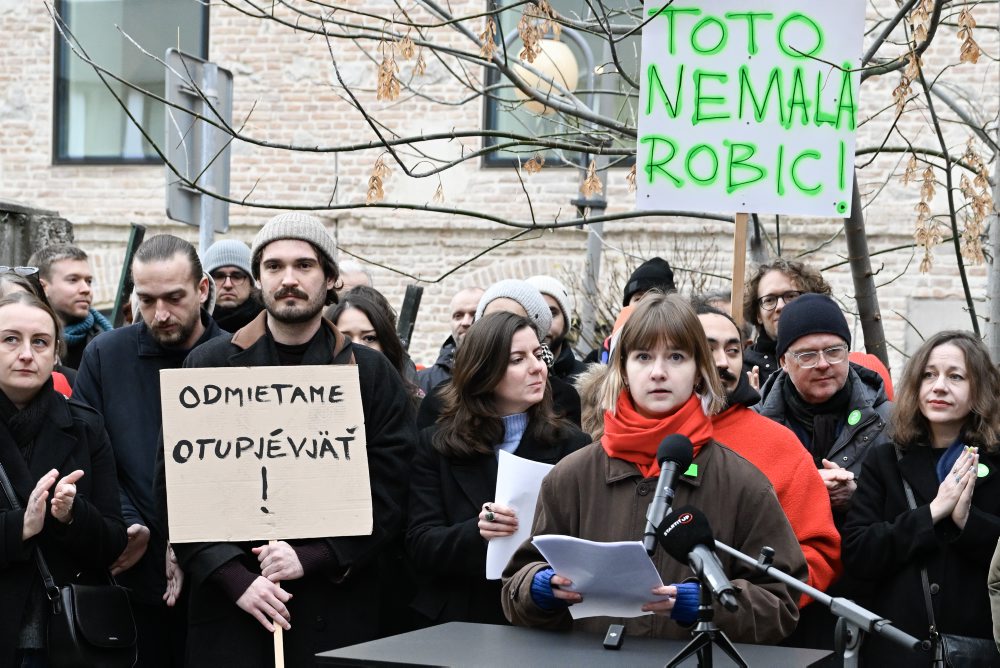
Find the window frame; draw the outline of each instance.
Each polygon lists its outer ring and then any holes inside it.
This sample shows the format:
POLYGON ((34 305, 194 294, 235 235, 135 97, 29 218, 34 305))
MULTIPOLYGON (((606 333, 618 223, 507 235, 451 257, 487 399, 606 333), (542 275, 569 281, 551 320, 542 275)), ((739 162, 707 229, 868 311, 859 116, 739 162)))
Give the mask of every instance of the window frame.
MULTIPOLYGON (((54 28, 53 33, 54 38, 52 71, 53 75, 52 88, 52 107, 51 164, 56 165, 162 165, 164 161, 158 155, 140 158, 90 156, 77 158, 60 155, 60 147, 63 137, 60 123, 66 106, 65 98, 68 91, 60 91, 61 70, 64 58, 72 58, 76 57, 64 42, 59 30, 54 28)), ((209 52, 210 16, 210 3, 199 3, 202 14, 201 54, 192 54, 204 59, 209 52)), ((56 8, 57 16, 62 17, 66 14, 67 4, 71 0, 56 0, 56 8)), ((129 124, 134 122, 125 114, 125 118, 129 124)), ((117 0, 122 3, 128 0, 117 0)))

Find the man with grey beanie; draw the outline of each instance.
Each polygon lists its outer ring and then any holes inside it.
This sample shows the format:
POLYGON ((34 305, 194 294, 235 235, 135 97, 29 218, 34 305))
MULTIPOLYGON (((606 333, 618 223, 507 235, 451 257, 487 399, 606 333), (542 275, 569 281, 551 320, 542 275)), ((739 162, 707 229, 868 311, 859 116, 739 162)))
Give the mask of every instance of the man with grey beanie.
POLYGON ((216 301, 211 316, 224 331, 235 332, 256 318, 264 307, 253 279, 250 266, 251 256, 250 248, 244 242, 233 239, 216 241, 205 253, 203 259, 203 266, 216 285, 216 301))
POLYGON ((379 631, 383 587, 394 587, 395 573, 381 572, 379 559, 393 547, 403 527, 408 490, 407 465, 416 437, 410 399, 397 372, 379 351, 353 344, 321 315, 325 305, 335 302, 338 277, 334 241, 318 218, 295 212, 276 215, 258 233, 252 245, 250 270, 260 284, 265 311, 231 337, 223 337, 193 350, 184 367, 239 367, 344 364, 357 366, 367 439, 367 454, 372 500, 373 529, 371 535, 278 541, 272 544, 211 542, 178 544, 173 547, 190 583, 189 666, 236 665, 253 668, 273 665, 273 628, 296 629, 284 636, 284 652, 289 666, 314 665, 315 653, 377 638, 379 631))

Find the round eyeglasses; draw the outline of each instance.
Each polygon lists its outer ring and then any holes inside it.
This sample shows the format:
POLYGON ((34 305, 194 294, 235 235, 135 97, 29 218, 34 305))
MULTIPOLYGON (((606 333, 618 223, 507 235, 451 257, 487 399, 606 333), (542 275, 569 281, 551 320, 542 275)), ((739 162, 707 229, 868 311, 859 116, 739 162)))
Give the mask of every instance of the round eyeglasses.
POLYGON ((803 294, 803 292, 792 290, 776 295, 772 294, 766 295, 758 299, 757 302, 762 309, 770 311, 775 309, 779 298, 783 301, 785 305, 792 301, 803 294))

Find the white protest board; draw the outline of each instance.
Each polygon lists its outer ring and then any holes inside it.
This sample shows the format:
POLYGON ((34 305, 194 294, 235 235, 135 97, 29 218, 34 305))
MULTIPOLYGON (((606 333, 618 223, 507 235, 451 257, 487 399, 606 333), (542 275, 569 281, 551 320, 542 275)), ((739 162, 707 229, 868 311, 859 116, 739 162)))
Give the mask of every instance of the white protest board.
POLYGON ((373 524, 365 429, 357 365, 326 365, 318 366, 177 369, 160 371, 164 453, 170 538, 174 542, 266 540, 361 535, 371 534, 373 524))
POLYGON ((850 213, 865 7, 864 0, 821 2, 802 0, 645 0, 644 18, 650 19, 643 29, 636 172, 637 209, 664 209, 724 213, 749 212, 846 218, 850 213))

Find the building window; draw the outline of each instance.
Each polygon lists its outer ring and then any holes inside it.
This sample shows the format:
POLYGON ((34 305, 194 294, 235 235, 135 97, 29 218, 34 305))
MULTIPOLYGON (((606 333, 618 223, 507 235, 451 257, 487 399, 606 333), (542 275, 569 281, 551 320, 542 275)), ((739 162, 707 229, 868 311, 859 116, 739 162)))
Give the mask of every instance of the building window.
MULTIPOLYGON (((56 30, 55 62, 54 161, 58 163, 154 163, 160 160, 156 152, 122 108, 123 104, 158 145, 162 146, 165 132, 165 105, 117 81, 107 79, 115 95, 110 92, 91 65, 77 57, 56 30)), ((127 81, 160 96, 165 96, 165 71, 163 65, 143 53, 118 31, 117 26, 144 49, 162 59, 167 48, 173 47, 202 58, 208 55, 208 4, 192 0, 59 0, 58 13, 68 29, 93 61, 127 81)))
MULTIPOLYGON (((617 71, 608 42, 599 32, 590 7, 601 7, 614 24, 634 26, 640 21, 633 4, 622 0, 607 0, 601 3, 582 3, 577 0, 550 0, 550 4, 558 15, 594 25, 594 30, 578 32, 565 27, 558 41, 562 42, 550 57, 546 51, 532 65, 545 72, 545 62, 554 64, 556 72, 561 72, 565 78, 572 78, 567 72, 577 72, 573 86, 577 96, 583 103, 605 115, 635 126, 637 117, 638 91, 616 74, 594 75, 594 68, 603 68, 610 72, 617 71), (567 66, 567 51, 573 54, 567 66), (595 88, 601 88, 604 92, 597 94, 595 88)), ((486 82, 488 87, 495 87, 493 95, 485 97, 484 122, 486 129, 539 137, 575 133, 581 121, 566 118, 557 113, 535 113, 543 108, 540 103, 519 98, 520 92, 493 68, 487 68, 486 82)), ((523 46, 517 32, 517 25, 523 12, 523 4, 499 14, 497 31, 498 53, 503 54, 505 49, 511 63, 519 63, 518 55, 523 46)), ((641 34, 637 32, 615 44, 619 65, 634 82, 639 71, 641 34)), ((484 156, 483 166, 507 166, 528 160, 536 151, 529 152, 495 151, 484 156)), ((547 166, 578 166, 581 162, 580 154, 556 150, 541 151, 547 166)), ((505 142, 502 138, 486 137, 486 147, 505 142)), ((625 146, 634 144, 634 139, 615 141, 625 146)), ((631 157, 618 163, 629 166, 635 161, 631 157)))

